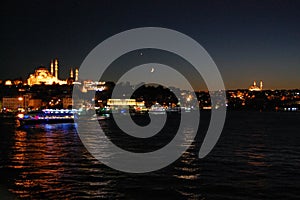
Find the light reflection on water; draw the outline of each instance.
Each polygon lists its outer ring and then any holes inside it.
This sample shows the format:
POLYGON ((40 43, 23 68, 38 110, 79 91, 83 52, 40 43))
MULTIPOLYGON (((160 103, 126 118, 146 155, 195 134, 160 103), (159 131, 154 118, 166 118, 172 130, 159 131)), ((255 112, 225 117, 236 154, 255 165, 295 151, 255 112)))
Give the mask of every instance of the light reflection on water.
MULTIPOLYGON (((196 157, 201 143, 201 139, 193 144, 175 163, 159 171, 143 174, 127 174, 110 169, 96 160, 86 151, 77 134, 75 124, 59 124, 30 126, 24 129, 16 129, 14 121, 2 120, 0 128, 1 135, 0 146, 2 154, 0 155, 1 167, 0 197, 7 194, 7 190, 18 198, 31 199, 71 199, 94 198, 131 199, 242 199, 290 199, 299 197, 300 173, 298 168, 300 161, 300 149, 299 145, 300 137, 298 133, 300 115, 292 113, 268 113, 235 113, 230 113, 221 138, 214 150, 209 156, 201 160, 196 157)), ((102 127, 108 131, 115 131, 109 122, 102 121, 102 127)), ((122 141, 123 137, 115 136, 114 139, 122 141)), ((128 142, 126 145, 133 147, 133 143, 128 142)), ((158 145, 162 141, 157 141, 154 145, 158 145)))

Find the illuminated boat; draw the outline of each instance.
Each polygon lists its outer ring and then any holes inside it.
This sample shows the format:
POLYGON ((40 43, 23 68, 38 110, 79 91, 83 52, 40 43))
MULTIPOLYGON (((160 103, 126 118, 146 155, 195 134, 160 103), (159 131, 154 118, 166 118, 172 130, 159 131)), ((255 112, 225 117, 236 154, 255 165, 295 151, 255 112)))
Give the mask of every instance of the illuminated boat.
POLYGON ((166 109, 162 106, 160 104, 156 103, 157 104, 152 105, 148 112, 150 114, 166 114, 166 109))
POLYGON ((77 115, 75 111, 76 110, 58 109, 43 109, 45 110, 37 111, 32 111, 25 114, 20 114, 18 115, 18 119, 21 125, 34 124, 44 124, 63 123, 74 123, 74 119, 77 115))

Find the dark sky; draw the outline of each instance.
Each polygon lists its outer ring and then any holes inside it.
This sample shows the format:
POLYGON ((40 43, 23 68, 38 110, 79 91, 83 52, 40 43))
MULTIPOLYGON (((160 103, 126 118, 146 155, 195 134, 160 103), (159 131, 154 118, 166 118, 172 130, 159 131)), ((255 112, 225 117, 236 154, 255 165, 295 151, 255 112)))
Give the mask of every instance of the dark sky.
POLYGON ((29 0, 27 1, 2 1, 0 8, 0 38, 1 42, 0 49, 0 62, 1 70, 0 79, 4 79, 21 77, 26 78, 37 67, 41 65, 48 66, 51 59, 58 57, 60 61, 60 74, 62 78, 66 78, 70 67, 78 67, 90 51, 101 42, 107 38, 122 31, 133 28, 151 26, 170 28, 188 35, 196 40, 205 48, 215 61, 223 77, 227 89, 246 88, 255 80, 264 80, 264 84, 267 89, 286 88, 300 88, 300 1, 279 0, 265 1, 220 1, 96 1, 47 1, 29 0))

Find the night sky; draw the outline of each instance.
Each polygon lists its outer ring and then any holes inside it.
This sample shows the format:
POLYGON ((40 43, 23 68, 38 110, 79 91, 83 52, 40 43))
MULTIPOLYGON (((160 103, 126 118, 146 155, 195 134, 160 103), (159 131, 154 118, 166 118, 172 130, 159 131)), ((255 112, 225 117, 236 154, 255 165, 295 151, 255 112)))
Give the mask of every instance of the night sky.
POLYGON ((36 67, 43 65, 48 67, 51 59, 58 58, 60 62, 60 78, 66 78, 70 67, 78 67, 90 51, 101 42, 107 38, 122 31, 134 28, 151 26, 168 28, 176 30, 188 35, 200 43, 208 52, 214 60, 222 75, 227 89, 248 88, 254 80, 263 80, 266 89, 287 89, 300 88, 300 1, 276 0, 268 1, 172 1, 55 1, 2 1, 0 8, 0 38, 1 42, 0 49, 0 62, 1 70, 0 79, 27 78, 29 74, 33 72, 36 67))

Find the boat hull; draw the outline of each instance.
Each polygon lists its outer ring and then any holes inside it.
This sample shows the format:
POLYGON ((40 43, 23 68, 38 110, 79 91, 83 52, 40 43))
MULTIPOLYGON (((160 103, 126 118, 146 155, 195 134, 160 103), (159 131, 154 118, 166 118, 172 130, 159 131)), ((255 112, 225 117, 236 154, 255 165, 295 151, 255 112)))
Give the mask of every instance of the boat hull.
POLYGON ((29 119, 19 119, 20 125, 26 125, 43 124, 48 124, 65 123, 74 123, 74 119, 33 119, 35 120, 29 119))

